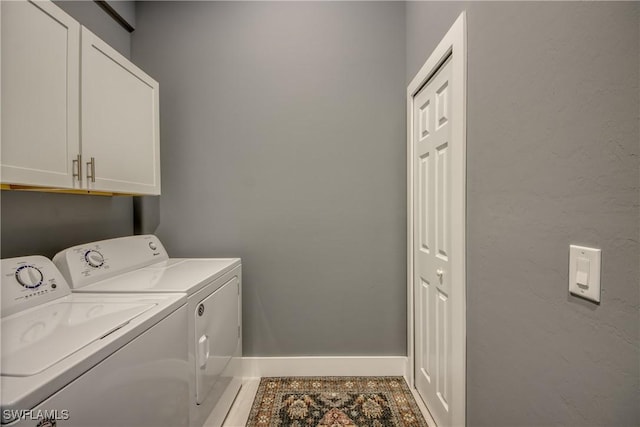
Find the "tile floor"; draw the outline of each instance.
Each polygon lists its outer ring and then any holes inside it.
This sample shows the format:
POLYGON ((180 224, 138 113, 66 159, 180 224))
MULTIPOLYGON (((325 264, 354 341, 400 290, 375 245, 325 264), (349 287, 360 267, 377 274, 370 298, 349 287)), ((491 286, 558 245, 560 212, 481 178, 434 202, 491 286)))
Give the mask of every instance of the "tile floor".
MULTIPOLYGON (((260 382, 260 378, 244 378, 242 386, 224 422, 223 427, 245 427, 253 402, 256 393, 260 382)), ((429 426, 436 426, 427 409, 420 398, 414 390, 412 390, 416 402, 429 426)))

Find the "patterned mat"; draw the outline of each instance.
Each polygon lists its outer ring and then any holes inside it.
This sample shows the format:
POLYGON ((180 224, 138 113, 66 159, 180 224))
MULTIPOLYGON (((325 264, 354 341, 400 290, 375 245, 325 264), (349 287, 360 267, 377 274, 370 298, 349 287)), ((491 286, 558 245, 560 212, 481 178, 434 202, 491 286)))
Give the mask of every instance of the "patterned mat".
POLYGON ((388 427, 395 426, 428 427, 405 381, 402 377, 262 377, 246 426, 255 427, 388 427))

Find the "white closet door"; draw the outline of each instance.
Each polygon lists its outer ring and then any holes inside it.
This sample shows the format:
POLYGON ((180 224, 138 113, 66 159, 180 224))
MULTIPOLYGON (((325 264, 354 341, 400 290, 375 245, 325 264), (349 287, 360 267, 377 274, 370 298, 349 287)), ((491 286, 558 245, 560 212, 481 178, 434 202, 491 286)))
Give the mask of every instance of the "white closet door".
POLYGON ((74 166, 73 161, 79 153, 79 111, 79 44, 80 24, 51 3, 39 1, 1 1, 0 5, 1 15, 1 148, 1 179, 3 183, 71 188, 80 184, 73 177, 74 166))
POLYGON ((450 57, 414 98, 413 122, 414 164, 414 245, 415 345, 415 382, 417 390, 426 403, 436 423, 441 426, 452 425, 451 405, 452 367, 452 299, 462 297, 452 292, 451 283, 451 144, 451 84, 452 68, 450 57))
POLYGON ((81 93, 82 121, 81 134, 82 153, 85 164, 88 188, 94 190, 148 194, 160 194, 159 125, 159 90, 158 83, 83 26, 81 37, 81 93), (95 179, 90 177, 95 170, 95 179), (89 163, 93 157, 93 166, 89 163))

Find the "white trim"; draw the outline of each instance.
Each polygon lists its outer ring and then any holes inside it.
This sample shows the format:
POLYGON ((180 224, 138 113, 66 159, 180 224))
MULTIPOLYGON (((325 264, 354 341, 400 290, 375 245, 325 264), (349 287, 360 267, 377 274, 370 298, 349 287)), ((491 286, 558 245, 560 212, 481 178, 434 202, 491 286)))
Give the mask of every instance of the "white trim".
POLYGON ((355 356, 343 357, 247 357, 243 358, 243 377, 295 376, 401 376, 406 377, 407 357, 401 356, 359 357, 355 356))
POLYGON ((453 425, 462 426, 466 425, 466 238, 466 102, 467 84, 466 15, 463 11, 407 87, 407 219, 408 247, 407 280, 407 308, 408 380, 410 387, 415 388, 414 368, 414 351, 413 242, 413 189, 413 98, 449 55, 452 54, 452 87, 457 88, 452 93, 452 140, 457 142, 452 144, 452 187, 451 201, 452 223, 456 226, 451 229, 452 249, 452 292, 457 292, 459 297, 452 301, 452 415, 453 425))

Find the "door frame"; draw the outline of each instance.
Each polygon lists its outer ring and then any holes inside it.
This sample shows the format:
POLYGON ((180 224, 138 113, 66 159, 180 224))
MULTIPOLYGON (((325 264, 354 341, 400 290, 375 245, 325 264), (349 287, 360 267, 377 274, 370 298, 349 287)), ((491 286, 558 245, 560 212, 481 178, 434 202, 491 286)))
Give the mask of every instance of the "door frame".
POLYGON ((451 238, 452 246, 451 268, 452 292, 457 294, 458 298, 452 299, 452 366, 452 402, 464 402, 452 406, 452 415, 453 425, 466 425, 466 234, 466 140, 467 66, 466 37, 466 14, 464 10, 459 16, 413 79, 407 88, 407 237, 408 244, 407 287, 407 335, 408 355, 407 378, 411 388, 415 390, 414 319, 415 315, 414 304, 414 182, 413 115, 414 97, 436 72, 450 55, 452 64, 452 83, 451 106, 452 110, 451 177, 451 238))

